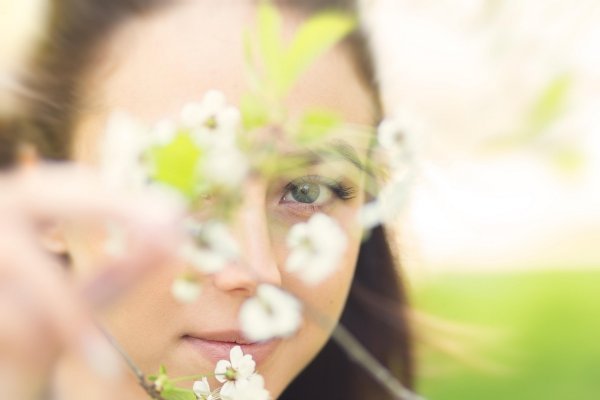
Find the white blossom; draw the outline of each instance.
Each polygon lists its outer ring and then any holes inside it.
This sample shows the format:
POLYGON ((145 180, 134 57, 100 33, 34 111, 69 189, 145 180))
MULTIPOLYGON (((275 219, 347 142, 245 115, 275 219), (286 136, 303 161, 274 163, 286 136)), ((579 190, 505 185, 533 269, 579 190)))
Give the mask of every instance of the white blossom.
POLYGON ((177 133, 177 124, 173 120, 169 119, 162 119, 155 124, 152 129, 150 133, 151 138, 150 139, 151 143, 159 146, 163 146, 167 145, 173 141, 177 133))
POLYGON ((207 125, 210 119, 214 118, 227 106, 225 97, 222 92, 215 90, 211 90, 206 92, 201 102, 196 102, 185 105, 181 112, 181 120, 183 124, 190 128, 207 125))
POLYGON ((193 390, 199 400, 216 400, 216 397, 212 394, 207 378, 203 377, 201 381, 195 381, 193 385, 193 390))
POLYGON ((194 139, 196 144, 201 148, 205 150, 206 155, 199 167, 199 172, 203 179, 212 184, 229 188, 234 188, 239 186, 246 176, 249 170, 249 162, 245 154, 238 148, 236 136, 230 131, 222 131, 217 134, 195 133, 194 139))
POLYGON ((197 146, 205 151, 206 156, 198 166, 201 177, 210 183, 231 188, 238 187, 245 177, 249 169, 249 163, 246 157, 237 146, 237 134, 241 127, 241 116, 239 110, 232 106, 227 106, 224 94, 215 90, 207 92, 201 103, 190 103, 183 108, 181 118, 183 125, 192 129, 191 134, 197 146))
POLYGON ((405 132, 404 127, 400 124, 398 120, 386 118, 379 124, 377 135, 378 143, 382 148, 390 150, 398 150, 403 146, 405 137, 405 132))
POLYGON ((211 147, 206 159, 202 166, 202 172, 204 177, 210 181, 228 188, 238 187, 242 182, 246 176, 249 169, 249 164, 245 156, 237 147, 230 145, 218 145, 211 147))
POLYGON ((174 298, 182 303, 189 303, 194 302, 198 298, 201 293, 202 289, 200 283, 185 277, 175 279, 171 287, 171 291, 174 298))
POLYGON ((240 117, 239 111, 234 107, 227 105, 226 99, 223 93, 215 90, 211 90, 206 93, 201 102, 190 103, 184 106, 181 112, 181 121, 184 126, 196 130, 196 132, 211 132, 228 135, 235 134, 239 127, 240 117))
POLYGON ((282 290, 272 285, 266 284, 262 284, 258 286, 255 296, 245 301, 241 308, 239 316, 242 330, 248 339, 258 341, 267 340, 276 337, 286 337, 291 335, 296 332, 302 320, 301 307, 300 303, 296 298, 282 290))
POLYGON ((221 390, 220 395, 223 400, 268 400, 271 396, 264 386, 264 379, 260 374, 255 373, 245 380, 238 382, 235 386, 231 386, 225 391, 221 390))
POLYGON ((117 189, 138 189, 144 186, 148 179, 148 173, 141 159, 143 153, 148 145, 148 138, 147 129, 139 122, 122 112, 115 112, 110 116, 101 146, 100 163, 99 167, 101 179, 110 187, 117 189))
POLYGON ((230 351, 230 360, 219 360, 215 368, 215 377, 219 382, 224 383, 220 391, 221 395, 234 392, 238 385, 243 385, 243 382, 249 379, 255 372, 256 363, 255 362, 250 354, 244 354, 240 346, 234 346, 230 351))
POLYGON ((381 205, 378 199, 365 203, 361 208, 358 214, 358 221, 361 226, 366 230, 370 230, 376 227, 381 224, 384 220, 381 209, 381 205))
POLYGON ((416 172, 417 164, 414 152, 416 146, 415 137, 419 136, 423 130, 422 124, 416 119, 409 116, 404 113, 399 113, 395 116, 385 118, 379 125, 377 135, 379 149, 384 157, 381 161, 387 175, 386 180, 376 199, 363 205, 358 215, 359 222, 364 229, 371 229, 380 224, 390 222, 398 216, 400 211, 406 202, 413 176, 416 172))
POLYGON ((152 147, 168 146, 179 133, 190 135, 193 141, 200 150, 202 155, 196 165, 198 179, 210 187, 216 186, 231 189, 239 187, 249 171, 250 164, 246 156, 239 148, 237 144, 238 133, 241 128, 241 114, 235 107, 227 105, 223 93, 214 90, 206 93, 202 101, 198 103, 190 103, 183 107, 179 121, 164 118, 148 128, 124 113, 114 113, 109 120, 102 147, 101 172, 104 180, 112 187, 130 189, 148 185, 151 167, 144 162, 144 154, 152 147))
POLYGON ((424 135, 425 129, 422 122, 413 116, 409 116, 404 112, 399 112, 392 117, 386 117, 380 124, 377 130, 377 136, 379 148, 385 153, 387 166, 391 175, 398 175, 413 167, 415 160, 414 153, 419 144, 418 142, 424 135))
POLYGON ((400 214, 400 212, 406 203, 409 192, 409 187, 410 183, 407 179, 397 176, 388 181, 380 191, 376 199, 363 205, 358 215, 358 220, 361 226, 365 229, 372 229, 380 224, 393 222, 400 214))
POLYGON ((180 256, 200 271, 207 274, 218 272, 228 263, 238 258, 239 254, 239 248, 237 242, 233 237, 225 224, 217 221, 209 221, 201 224, 190 219, 186 222, 186 227, 191 236, 193 241, 187 243, 182 247, 180 256))
POLYGON ((298 273, 301 279, 310 284, 316 284, 327 278, 335 269, 339 265, 347 246, 347 238, 344 232, 337 222, 330 217, 322 213, 312 215, 308 222, 296 224, 290 229, 287 238, 287 244, 291 251, 286 262, 286 268, 289 272, 298 273))

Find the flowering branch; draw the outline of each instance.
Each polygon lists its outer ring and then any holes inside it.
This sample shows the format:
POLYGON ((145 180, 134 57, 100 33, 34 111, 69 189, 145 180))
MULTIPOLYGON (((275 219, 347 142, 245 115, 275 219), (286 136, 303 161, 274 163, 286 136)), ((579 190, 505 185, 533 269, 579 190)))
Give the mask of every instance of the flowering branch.
POLYGON ((125 362, 128 367, 136 377, 139 384, 150 397, 155 400, 165 400, 157 389, 154 383, 149 382, 144 374, 127 353, 107 330, 97 323, 97 326, 99 330, 109 343, 118 353, 125 362))
MULTIPOLYGON (((269 178, 280 173, 282 168, 304 166, 314 160, 282 156, 282 148, 302 148, 314 157, 341 157, 345 150, 324 151, 318 147, 337 133, 346 134, 356 131, 343 124, 339 116, 328 110, 308 109, 298 118, 289 118, 282 106, 284 98, 301 73, 319 56, 353 30, 356 22, 346 15, 328 13, 311 18, 302 26, 289 47, 280 42, 280 16, 271 5, 264 3, 259 7, 258 48, 250 48, 248 53, 260 53, 264 71, 251 70, 255 79, 253 91, 243 98, 239 110, 229 105, 221 91, 208 91, 201 102, 185 105, 177 121, 162 121, 150 129, 124 116, 111 120, 105 148, 104 174, 109 183, 165 190, 179 197, 196 214, 185 226, 190 239, 181 250, 181 256, 193 270, 174 282, 171 292, 180 301, 194 301, 201 292, 201 280, 196 277, 216 273, 226 265, 243 266, 238 247, 227 227, 242 200, 238 189, 248 176, 269 178)), ((255 275, 258 284, 255 296, 246 300, 240 310, 240 323, 246 338, 257 341, 294 335, 301 323, 303 307, 323 328, 333 332, 333 337, 355 362, 361 365, 395 397, 404 400, 420 399, 406 388, 343 327, 279 287, 264 283, 255 275)), ((213 375, 223 386, 211 391, 206 375, 195 375, 170 379, 164 366, 156 376, 146 377, 109 334, 105 333, 150 397, 159 400, 242 400, 263 400, 269 398, 262 376, 255 372, 255 361, 238 346, 231 348, 230 360, 218 360, 213 375), (195 379, 193 390, 176 387, 175 383, 195 379)), ((296 224, 289 230, 286 242, 290 251, 284 267, 310 285, 316 285, 330 276, 345 253, 349 240, 338 221, 324 213, 316 212, 305 222, 296 224)), ((295 195, 308 199, 305 204, 312 204, 321 195, 320 187, 328 187, 326 195, 349 199, 353 192, 336 182, 321 183, 305 182, 294 186, 295 195)), ((396 160, 404 145, 396 130, 383 123, 378 144, 396 160)), ((378 202, 376 213, 372 213, 367 229, 382 222, 389 215, 378 202)), ((389 191, 395 194, 402 180, 398 177, 389 191)))

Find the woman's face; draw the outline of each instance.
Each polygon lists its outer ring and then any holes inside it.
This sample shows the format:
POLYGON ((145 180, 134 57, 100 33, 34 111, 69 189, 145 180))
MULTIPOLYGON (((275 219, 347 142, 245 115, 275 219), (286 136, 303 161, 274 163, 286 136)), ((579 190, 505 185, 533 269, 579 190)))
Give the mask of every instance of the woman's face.
MULTIPOLYGON (((343 308, 354 272, 362 231, 356 221, 356 214, 364 199, 361 172, 347 160, 335 160, 308 167, 285 177, 257 178, 248 181, 239 189, 244 200, 230 228, 242 249, 241 260, 204 280, 202 294, 195 302, 187 304, 178 303, 171 294, 171 283, 187 268, 183 262, 161 268, 143 278, 101 316, 104 323, 138 365, 147 373, 155 373, 162 363, 172 376, 212 373, 216 361, 203 344, 203 340, 224 341, 226 351, 242 338, 238 318, 240 306, 256 289, 255 275, 266 282, 283 287, 314 306, 334 321, 338 319, 343 308), (338 220, 349 238, 348 247, 335 272, 316 286, 308 286, 283 268, 287 256, 286 233, 293 224, 306 221, 319 210, 338 220), (333 198, 321 206, 305 204, 291 197, 285 188, 289 180, 315 174, 334 180, 340 179, 354 190, 355 195, 349 199, 333 198)), ((75 156, 79 161, 94 164, 98 158, 98 144, 108 117, 114 110, 123 110, 148 122, 176 116, 185 103, 200 100, 206 91, 216 88, 225 94, 230 104, 239 104, 240 97, 246 89, 244 68, 243 33, 254 23, 255 2, 219 2, 183 1, 151 16, 129 22, 107 41, 97 64, 86 78, 84 107, 76 129, 75 156)), ((349 55, 343 47, 338 47, 317 61, 301 79, 289 97, 286 105, 291 114, 299 113, 308 107, 322 107, 336 111, 352 124, 371 124, 374 113, 368 90, 360 82, 349 55)), ((258 360, 257 369, 264 377, 267 387, 275 398, 319 351, 331 333, 308 316, 303 324, 293 337, 259 346, 241 346, 258 360)), ((70 235, 68 242, 76 274, 90 274, 99 247, 91 237, 79 233, 70 235)), ((286 30, 292 32, 302 18, 296 11, 283 10, 286 30)), ((357 149, 360 158, 364 158, 366 145, 360 138, 346 137, 346 141, 357 149)))

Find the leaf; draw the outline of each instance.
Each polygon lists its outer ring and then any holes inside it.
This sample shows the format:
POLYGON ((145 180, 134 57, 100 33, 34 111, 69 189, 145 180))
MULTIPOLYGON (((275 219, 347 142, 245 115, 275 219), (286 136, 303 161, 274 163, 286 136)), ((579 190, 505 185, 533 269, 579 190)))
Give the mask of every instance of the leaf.
POLYGON ((307 145, 319 141, 329 134, 340 125, 342 120, 336 113, 324 110, 314 109, 315 110, 310 110, 305 113, 300 123, 300 127, 298 132, 294 138, 299 145, 307 145))
POLYGON ((298 78, 315 60, 356 28, 356 23, 355 19, 348 15, 336 12, 325 12, 317 15, 304 23, 296 34, 290 47, 286 53, 284 60, 282 81, 279 88, 281 94, 288 91, 298 78))
POLYGON ((580 150, 572 147, 562 146, 556 149, 551 155, 553 160, 558 168, 564 172, 576 172, 581 170, 585 163, 585 158, 580 150))
POLYGON ((151 149, 149 154, 154 170, 153 180, 171 187, 190 199, 194 196, 197 183, 197 165, 202 155, 201 149, 196 146, 189 134, 185 133, 179 133, 172 142, 164 146, 155 147, 151 149))
POLYGON ((241 99, 240 105, 240 109, 242 116, 242 123, 245 130, 250 131, 259 127, 267 125, 269 122, 269 112, 265 103, 259 97, 248 94, 244 94, 241 99))
POLYGON ((545 133, 550 125, 556 121, 561 115, 568 99, 568 95, 573 83, 572 78, 569 74, 563 74, 553 78, 542 91, 534 103, 531 109, 524 119, 523 124, 520 130, 504 136, 490 142, 490 150, 495 151, 502 150, 529 143, 533 141, 545 133))
POLYGON ((196 400, 197 398, 195 394, 192 390, 188 389, 173 387, 166 387, 161 393, 161 397, 167 400, 196 400))
POLYGON ((543 132, 545 128, 559 116, 566 102, 568 93, 572 85, 572 81, 571 76, 567 74, 563 74, 552 80, 540 96, 534 105, 530 115, 530 121, 531 129, 528 137, 533 137, 543 132))
POLYGON ((273 5, 268 1, 262 1, 258 8, 258 37, 262 58, 268 79, 273 83, 275 87, 280 86, 283 76, 283 61, 284 51, 282 39, 282 25, 281 16, 273 5))
POLYGON ((261 93, 265 91, 264 87, 264 83, 260 74, 256 67, 258 66, 257 59, 257 50, 253 35, 249 31, 245 31, 243 36, 244 50, 244 67, 247 83, 252 93, 261 93))

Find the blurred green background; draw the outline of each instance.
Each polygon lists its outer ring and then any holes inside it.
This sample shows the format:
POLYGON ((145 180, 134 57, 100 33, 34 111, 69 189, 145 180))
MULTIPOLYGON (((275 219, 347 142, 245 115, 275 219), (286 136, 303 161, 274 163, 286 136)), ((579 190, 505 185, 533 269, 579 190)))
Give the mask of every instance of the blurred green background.
POLYGON ((415 287, 413 295, 416 308, 425 315, 421 327, 421 371, 420 392, 429 399, 475 400, 588 399, 600 399, 600 271, 543 271, 519 273, 454 273, 433 277, 415 287))

